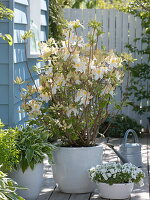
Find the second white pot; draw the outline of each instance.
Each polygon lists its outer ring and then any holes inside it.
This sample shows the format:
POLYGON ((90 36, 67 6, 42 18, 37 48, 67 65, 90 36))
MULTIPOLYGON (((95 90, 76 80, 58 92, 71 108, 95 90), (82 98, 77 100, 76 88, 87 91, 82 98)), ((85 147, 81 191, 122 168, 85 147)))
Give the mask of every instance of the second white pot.
POLYGON ((86 193, 94 191, 95 187, 95 184, 91 182, 90 178, 89 177, 88 170, 92 167, 102 163, 102 157, 103 149, 102 145, 98 145, 100 146, 88 147, 81 147, 77 148, 69 147, 61 147, 57 149, 54 153, 54 164, 52 167, 53 171, 53 175, 56 185, 57 183, 60 190, 61 191, 67 193, 86 193))
POLYGON ((27 170, 23 173, 21 169, 20 169, 16 171, 11 172, 10 175, 11 178, 18 183, 18 185, 29 189, 27 190, 17 190, 17 193, 21 196, 27 200, 35 200, 37 198, 40 191, 41 186, 43 179, 43 163, 39 163, 41 164, 36 164, 33 170, 31 168, 27 168, 27 170))
POLYGON ((115 200, 117 199, 122 200, 120 199, 125 199, 129 198, 130 195, 133 189, 134 185, 134 183, 129 183, 115 184, 111 185, 104 183, 97 183, 97 186, 99 190, 100 194, 100 195, 102 198, 111 199, 115 199, 115 200))

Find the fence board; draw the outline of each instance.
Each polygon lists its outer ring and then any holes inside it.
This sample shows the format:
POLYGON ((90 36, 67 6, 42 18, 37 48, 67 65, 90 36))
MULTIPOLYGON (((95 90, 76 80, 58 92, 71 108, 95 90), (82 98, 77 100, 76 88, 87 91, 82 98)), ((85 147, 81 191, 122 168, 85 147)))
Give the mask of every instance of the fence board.
POLYGON ((116 19, 115 14, 115 10, 112 10, 112 8, 109 12, 109 50, 114 49, 116 48, 115 43, 116 38, 115 37, 116 33, 115 22, 115 17, 116 19))
MULTIPOLYGON (((141 19, 137 17, 136 18, 136 23, 135 21, 136 28, 135 32, 136 31, 135 35, 136 33, 136 38, 141 38, 142 36, 142 27, 138 25, 141 24, 141 19)), ((136 46, 138 49, 139 50, 140 50, 142 49, 142 45, 141 40, 137 40, 136 42, 136 46)), ((141 54, 136 53, 136 57, 137 61, 136 63, 141 63, 141 54)))
MULTIPOLYGON (((83 15, 83 12, 80 11, 80 9, 76 9, 76 14, 78 18, 79 19, 81 24, 83 25, 83 19, 82 21, 83 16, 82 18, 83 15), (81 20, 80 21, 80 19, 81 19, 81 20)), ((77 32, 79 36, 83 36, 83 28, 79 28, 78 27, 77 32)))
POLYGON ((116 11, 116 50, 117 52, 121 52, 122 50, 122 12, 116 11))
POLYGON ((107 51, 108 49, 108 33, 109 31, 108 27, 109 23, 108 25, 109 19, 108 15, 109 17, 109 10, 103 10, 103 32, 105 32, 102 36, 103 40, 103 44, 106 48, 107 51))
POLYGON ((73 21, 79 18, 77 16, 76 13, 76 9, 72 9, 70 13, 70 21, 73 21))
POLYGON ((128 14, 124 13, 123 14, 122 18, 123 16, 123 23, 122 21, 123 25, 122 31, 123 29, 122 34, 122 44, 123 50, 124 52, 128 52, 128 50, 125 46, 128 42, 128 14))
POLYGON ((70 19, 70 9, 66 8, 68 9, 64 9, 64 18, 69 21, 70 19))
POLYGON ((87 25, 88 27, 88 10, 86 9, 87 10, 82 10, 83 16, 82 20, 83 18, 82 22, 83 20, 84 31, 83 29, 83 34, 85 42, 87 42, 88 29, 87 25))

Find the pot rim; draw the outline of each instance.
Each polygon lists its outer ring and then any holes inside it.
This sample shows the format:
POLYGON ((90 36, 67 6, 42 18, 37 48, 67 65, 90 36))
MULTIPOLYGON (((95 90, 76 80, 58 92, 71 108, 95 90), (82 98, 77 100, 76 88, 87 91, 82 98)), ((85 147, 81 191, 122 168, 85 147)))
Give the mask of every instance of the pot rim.
MULTIPOLYGON (((71 149, 81 149, 94 148, 103 147, 103 145, 101 144, 97 144, 93 146, 83 147, 66 147, 60 146, 56 146, 56 150, 60 148, 64 149, 68 149, 66 150, 71 149)), ((55 151, 55 150, 54 149, 54 151, 55 151)))
POLYGON ((96 183, 96 184, 100 184, 112 186, 114 185, 118 186, 119 185, 127 185, 131 184, 131 185, 135 183, 131 182, 127 183, 117 183, 110 185, 109 183, 97 182, 96 183))

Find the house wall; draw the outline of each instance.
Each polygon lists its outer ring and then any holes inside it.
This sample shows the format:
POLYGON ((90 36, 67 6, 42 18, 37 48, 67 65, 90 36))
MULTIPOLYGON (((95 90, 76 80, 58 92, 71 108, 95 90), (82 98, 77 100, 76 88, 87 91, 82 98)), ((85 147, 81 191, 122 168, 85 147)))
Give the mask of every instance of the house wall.
MULTIPOLYGON (((8 7, 14 10, 14 18, 12 22, 7 21, 7 20, 0 22, 0 30, 3 29, 3 33, 8 33, 12 35, 14 40, 14 44, 10 47, 5 41, 0 40, 0 117, 5 124, 11 126, 22 124, 28 119, 25 113, 21 112, 21 104, 22 104, 20 96, 20 90, 19 86, 14 84, 14 80, 15 80, 17 76, 22 78, 26 82, 31 80, 31 78, 27 66, 31 69, 29 70, 32 71, 32 66, 37 65, 40 67, 42 63, 38 61, 38 58, 27 58, 26 54, 29 49, 25 50, 26 46, 24 42, 21 38, 21 36, 28 28, 29 21, 28 12, 29 0, 10 0, 6 2, 8 7)), ((41 23, 40 40, 44 42, 47 38, 48 32, 48 11, 47 13, 48 7, 48 0, 41 0, 41 23)), ((32 74, 36 83, 38 83, 38 76, 32 72, 32 74)))
MULTIPOLYGON (((12 110, 13 102, 11 102, 12 96, 11 97, 13 89, 12 86, 12 78, 13 72, 12 74, 13 64, 13 57, 12 59, 13 46, 9 46, 7 42, 1 39, 0 40, 0 119, 7 125, 11 123, 12 113, 11 114, 12 110)), ((0 31, 3 35, 4 34, 12 33, 13 29, 13 22, 6 19, 4 20, 0 20, 0 31)), ((13 9, 13 2, 8 0, 2 0, 2 4, 3 2, 8 8, 13 9)))

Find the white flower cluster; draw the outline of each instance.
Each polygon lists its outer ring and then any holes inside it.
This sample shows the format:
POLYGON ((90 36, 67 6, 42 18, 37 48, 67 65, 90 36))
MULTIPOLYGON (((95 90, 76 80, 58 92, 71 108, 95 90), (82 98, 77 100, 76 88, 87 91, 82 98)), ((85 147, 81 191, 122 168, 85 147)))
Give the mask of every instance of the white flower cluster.
POLYGON ((96 167, 92 167, 89 171, 89 174, 92 181, 97 182, 102 182, 111 184, 118 183, 131 183, 129 182, 139 183, 141 187, 142 186, 144 185, 143 180, 144 176, 145 176, 142 170, 135 166, 130 163, 126 163, 123 165, 119 164, 121 163, 110 162, 110 163, 98 165, 96 167))

